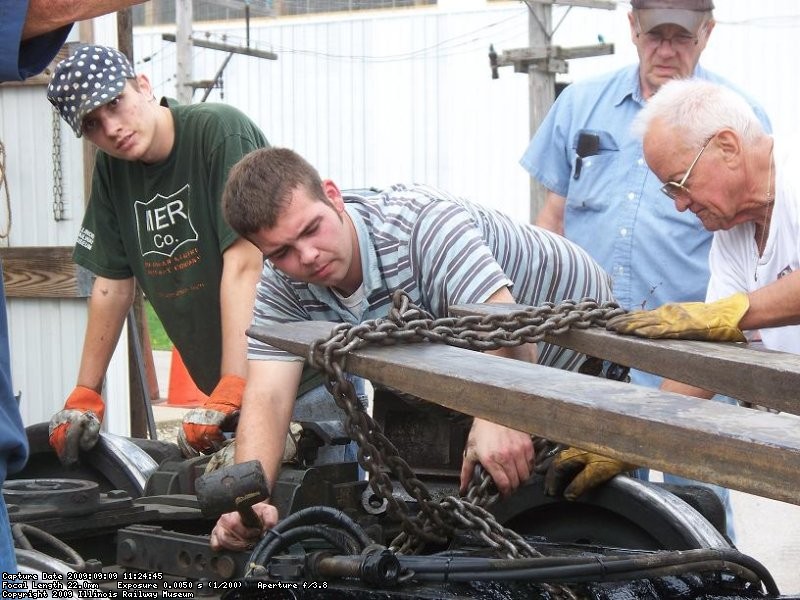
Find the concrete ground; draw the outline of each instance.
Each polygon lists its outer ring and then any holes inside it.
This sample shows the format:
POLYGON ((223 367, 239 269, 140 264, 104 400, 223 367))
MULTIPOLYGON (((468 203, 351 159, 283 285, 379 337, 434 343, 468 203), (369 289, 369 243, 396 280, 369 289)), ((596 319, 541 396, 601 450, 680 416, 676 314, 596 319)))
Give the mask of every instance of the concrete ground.
POLYGON ((800 506, 789 504, 736 491, 732 491, 732 497, 738 549, 759 561, 770 571, 783 595, 791 594, 800 596, 800 519, 800 506))
MULTIPOLYGON (((739 550, 762 563, 770 571, 783 595, 800 595, 800 510, 800 506, 793 505, 732 490, 732 500, 737 538, 737 546, 739 550)), ((174 406, 162 402, 154 406, 155 417, 159 427, 159 438, 164 439, 174 439, 182 417, 188 408, 174 406)), ((171 353, 156 351, 154 355, 157 375, 162 398, 167 398, 171 353)))

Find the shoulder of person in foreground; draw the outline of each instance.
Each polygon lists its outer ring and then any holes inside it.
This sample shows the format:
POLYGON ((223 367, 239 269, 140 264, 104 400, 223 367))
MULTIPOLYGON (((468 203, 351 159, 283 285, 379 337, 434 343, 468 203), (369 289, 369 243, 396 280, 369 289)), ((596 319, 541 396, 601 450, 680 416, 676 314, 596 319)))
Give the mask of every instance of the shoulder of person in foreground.
POLYGON ((204 132, 210 132, 222 136, 240 136, 249 140, 259 147, 270 147, 264 133, 252 119, 239 109, 231 105, 220 103, 199 103, 184 105, 177 104, 171 99, 165 99, 177 118, 204 132))
MULTIPOLYGON (((71 23, 32 35, 24 36, 28 15, 28 2, 24 0, 4 0, 0 4, 0 81, 20 81, 39 73, 53 60, 69 34, 71 23)), ((31 6, 35 3, 42 4, 41 0, 31 0, 31 6)))

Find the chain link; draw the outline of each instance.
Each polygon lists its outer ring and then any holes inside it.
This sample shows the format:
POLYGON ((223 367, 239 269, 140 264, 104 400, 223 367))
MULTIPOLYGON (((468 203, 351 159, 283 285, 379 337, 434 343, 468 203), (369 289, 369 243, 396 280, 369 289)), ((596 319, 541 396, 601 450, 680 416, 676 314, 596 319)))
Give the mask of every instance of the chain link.
MULTIPOLYGON (((562 333, 571 328, 585 329, 594 325, 604 326, 607 320, 625 312, 615 303, 600 304, 590 299, 549 303, 502 315, 451 317, 434 319, 430 313, 413 304, 403 291, 393 293, 393 305, 387 318, 371 320, 357 325, 341 324, 335 327, 327 339, 314 341, 308 352, 308 363, 327 374, 327 385, 337 404, 346 414, 346 427, 350 436, 358 445, 358 462, 370 475, 370 485, 378 497, 386 501, 390 516, 400 521, 403 530, 390 544, 391 549, 402 554, 419 554, 428 543, 445 544, 456 529, 465 529, 474 533, 501 556, 510 558, 542 556, 515 532, 502 527, 486 509, 498 498, 491 478, 482 467, 476 468, 465 498, 449 496, 435 502, 424 483, 419 480, 377 423, 363 410, 357 399, 353 385, 345 377, 346 354, 368 345, 390 345, 426 341, 482 351, 539 342, 547 335, 562 333), (407 503, 395 495, 389 474, 394 475, 409 495, 417 501, 420 513, 411 517, 407 503)), ((561 447, 536 437, 534 442, 545 458, 554 456, 561 447)), ((545 586, 554 598, 575 598, 568 588, 545 586)))
POLYGON ((5 239, 9 238, 12 222, 11 200, 6 173, 7 173, 6 160, 6 151, 4 143, 0 140, 0 190, 3 190, 4 194, 4 204, 7 217, 7 221, 6 225, 0 233, 0 239, 5 239))
POLYGON ((57 222, 65 219, 65 208, 63 188, 62 157, 61 128, 59 112, 53 107, 52 114, 52 152, 53 174, 53 204, 52 208, 54 220, 57 222))

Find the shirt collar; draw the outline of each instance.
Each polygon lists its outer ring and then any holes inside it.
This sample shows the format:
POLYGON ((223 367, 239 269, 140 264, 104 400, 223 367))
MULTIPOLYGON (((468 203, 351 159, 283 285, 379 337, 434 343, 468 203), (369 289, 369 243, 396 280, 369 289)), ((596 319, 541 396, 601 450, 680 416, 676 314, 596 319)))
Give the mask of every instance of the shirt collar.
POLYGON ((377 254, 369 228, 362 214, 356 207, 356 203, 360 202, 361 198, 351 197, 345 199, 345 208, 354 225, 358 239, 362 269, 364 290, 367 296, 377 289, 381 288, 383 284, 377 254))
MULTIPOLYGON (((629 98, 643 107, 647 103, 643 97, 639 75, 639 63, 626 68, 623 76, 619 78, 619 82, 615 94, 615 106, 619 106, 629 98)), ((706 78, 706 71, 698 64, 695 69, 692 77, 706 78)))
MULTIPOLYGON (((355 204, 361 198, 345 197, 345 209, 355 228, 358 239, 365 296, 369 297, 371 293, 382 286, 382 280, 378 264, 377 254, 367 224, 355 204)), ((335 296, 329 288, 309 283, 308 288, 313 296, 331 306, 338 306, 335 296)), ((345 320, 349 320, 346 315, 353 316, 348 311, 344 316, 345 320)))

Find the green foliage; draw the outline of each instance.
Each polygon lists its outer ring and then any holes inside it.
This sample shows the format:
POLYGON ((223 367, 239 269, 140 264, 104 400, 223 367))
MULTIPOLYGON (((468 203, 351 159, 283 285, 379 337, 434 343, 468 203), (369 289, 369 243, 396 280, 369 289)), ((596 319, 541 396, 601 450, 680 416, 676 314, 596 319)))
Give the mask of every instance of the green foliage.
POLYGON ((168 351, 172 350, 173 345, 166 333, 162 325, 150 303, 145 301, 145 308, 152 349, 155 350, 164 350, 168 351))

